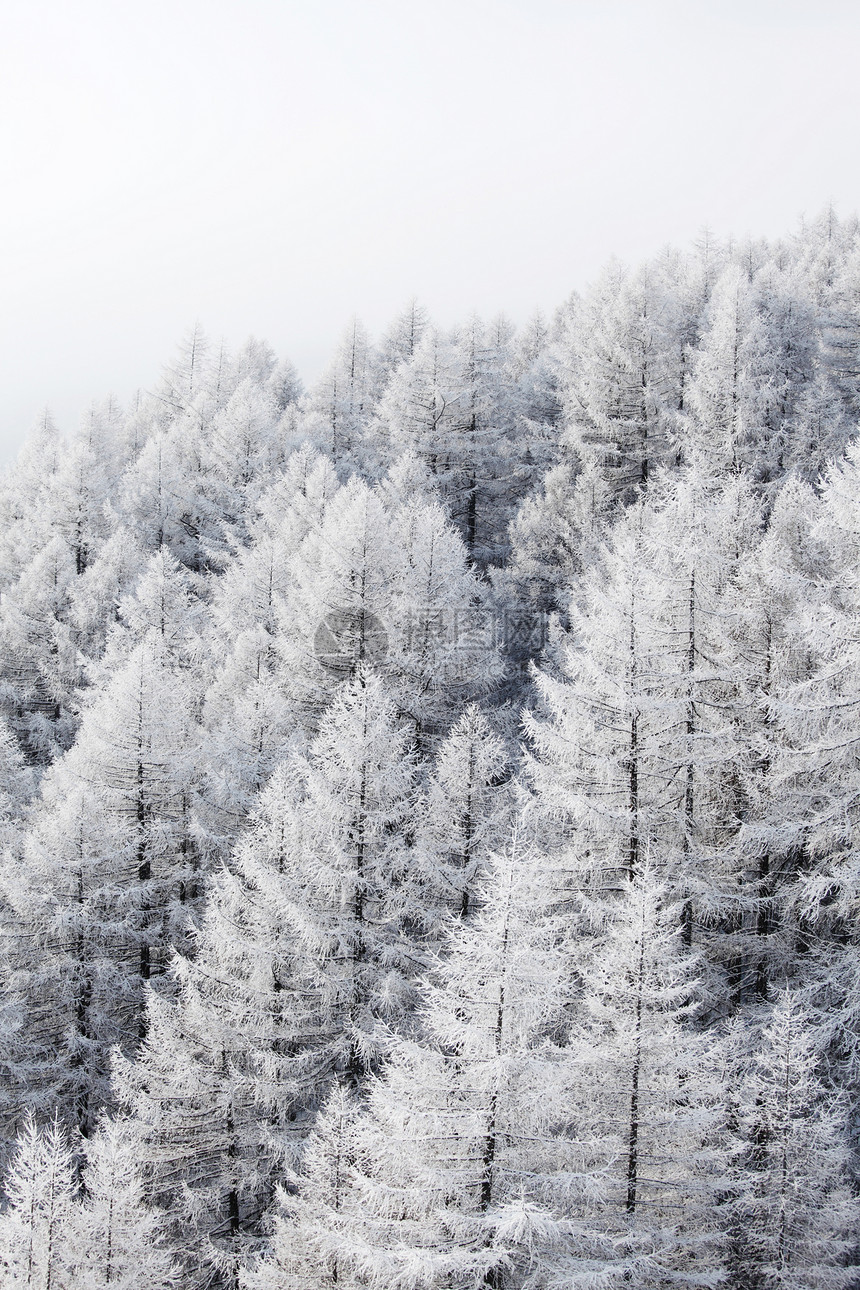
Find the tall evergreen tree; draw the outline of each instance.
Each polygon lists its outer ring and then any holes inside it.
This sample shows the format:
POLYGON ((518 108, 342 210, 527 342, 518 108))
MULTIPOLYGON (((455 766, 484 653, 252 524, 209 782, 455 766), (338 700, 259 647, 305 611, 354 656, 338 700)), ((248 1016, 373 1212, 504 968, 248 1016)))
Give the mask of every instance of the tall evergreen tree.
POLYGON ((336 1077, 358 1086, 378 1063, 390 1028, 404 1023, 414 992, 414 980, 427 954, 420 941, 426 919, 420 874, 414 874, 408 842, 414 808, 413 763, 379 679, 363 673, 343 689, 324 718, 307 757, 283 762, 265 791, 253 827, 239 846, 231 868, 215 877, 194 958, 176 961, 178 996, 175 1004, 150 997, 148 1031, 138 1062, 117 1065, 119 1101, 132 1112, 142 1156, 149 1163, 151 1196, 165 1204, 172 1198, 177 1240, 202 1265, 228 1258, 255 1232, 282 1158, 292 1155, 307 1118, 336 1077))
POLYGON ((78 741, 45 781, 42 804, 19 872, 11 875, 7 892, 17 912, 22 936, 12 987, 27 1004, 28 1015, 10 1059, 10 1077, 31 1089, 22 1096, 38 1101, 58 1099, 62 1112, 88 1134, 100 1105, 108 1100, 108 1058, 113 1044, 131 1049, 143 1033, 143 985, 162 974, 174 946, 186 943, 188 914, 197 895, 196 855, 190 841, 190 800, 193 781, 191 721, 180 678, 169 666, 158 638, 150 635, 87 708, 78 741))
POLYGON ((856 1233, 858 1203, 849 1183, 849 1157, 845 1133, 846 1104, 823 1085, 808 1019, 796 997, 784 990, 775 1001, 762 1034, 762 1042, 750 1066, 740 1074, 731 1214, 729 1280, 733 1286, 763 1285, 801 1290, 854 1285, 856 1278, 856 1233))
POLYGON ((87 1163, 83 1175, 84 1194, 75 1221, 77 1247, 74 1277, 68 1284, 71 1290, 163 1290, 179 1284, 179 1272, 166 1245, 164 1213, 146 1204, 139 1160, 134 1153, 135 1139, 122 1120, 104 1120, 97 1134, 87 1143, 87 1163))
POLYGON ((425 1043, 398 1041, 383 1075, 371 1083, 366 1108, 356 1119, 336 1093, 310 1149, 306 1174, 296 1179, 298 1197, 285 1196, 271 1257, 244 1282, 249 1290, 272 1286, 280 1273, 289 1287, 305 1284, 387 1287, 545 1284, 594 1269, 597 1251, 611 1263, 613 1256, 597 1234, 568 1219, 574 1197, 601 1184, 582 1167, 581 1146, 569 1129, 568 1106, 575 1073, 551 1035, 566 1002, 565 980, 551 920, 544 917, 538 856, 513 844, 495 862, 481 890, 479 913, 453 927, 448 955, 435 971, 424 1011, 425 1043))
POLYGON ((7 1208, 0 1218, 0 1266, 4 1285, 14 1290, 51 1290, 52 1286, 73 1285, 77 1253, 73 1237, 75 1188, 73 1156, 64 1132, 56 1119, 41 1130, 30 1118, 23 1127, 17 1154, 6 1182, 7 1208))

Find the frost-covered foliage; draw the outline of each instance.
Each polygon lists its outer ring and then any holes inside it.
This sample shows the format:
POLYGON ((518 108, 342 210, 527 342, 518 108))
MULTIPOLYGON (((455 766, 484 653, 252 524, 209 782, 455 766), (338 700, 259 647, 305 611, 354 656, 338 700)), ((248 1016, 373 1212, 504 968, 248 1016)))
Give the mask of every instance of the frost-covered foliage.
POLYGON ((614 263, 547 321, 468 320, 448 334, 413 300, 377 342, 353 319, 314 389, 258 339, 231 355, 193 329, 149 395, 94 406, 68 441, 45 414, 0 486, 0 1153, 0 1279, 5 1287, 140 1290, 598 1290, 684 1286, 806 1290, 857 1285, 860 1175, 860 684, 860 308, 860 227, 828 212, 786 241, 668 251, 638 268, 614 263))

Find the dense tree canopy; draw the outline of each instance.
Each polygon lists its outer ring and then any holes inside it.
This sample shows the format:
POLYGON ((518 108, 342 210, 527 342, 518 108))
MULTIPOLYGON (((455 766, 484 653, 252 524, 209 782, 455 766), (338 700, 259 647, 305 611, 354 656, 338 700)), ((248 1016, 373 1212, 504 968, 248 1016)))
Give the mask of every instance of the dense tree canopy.
POLYGON ((4 1169, 0 1269, 9 1288, 541 1290, 687 1286, 806 1290, 859 1284, 860 765, 860 224, 826 213, 785 240, 668 250, 638 268, 610 263, 588 291, 522 327, 473 317, 446 333, 412 300, 376 342, 356 318, 313 389, 258 339, 230 354, 193 328, 155 386, 128 408, 96 403, 69 439, 44 415, 0 485, 0 1134, 4 1169))

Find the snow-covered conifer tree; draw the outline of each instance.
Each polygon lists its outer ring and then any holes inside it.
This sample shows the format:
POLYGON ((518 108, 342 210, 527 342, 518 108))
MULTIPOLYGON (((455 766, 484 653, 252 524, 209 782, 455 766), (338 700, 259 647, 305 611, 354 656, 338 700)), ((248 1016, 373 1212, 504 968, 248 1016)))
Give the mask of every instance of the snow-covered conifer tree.
POLYGON ((506 540, 506 528, 515 499, 509 487, 512 474, 510 438, 517 420, 505 369, 507 337, 484 327, 478 319, 474 319, 451 340, 432 328, 425 331, 410 360, 402 364, 392 376, 378 410, 377 451, 388 451, 389 459, 408 449, 416 453, 428 464, 447 514, 463 537, 469 558, 483 565, 498 555, 506 540))
POLYGON ((480 698, 500 682, 504 673, 498 632, 491 616, 492 607, 487 588, 469 566, 463 542, 435 500, 407 502, 393 507, 390 514, 391 582, 387 622, 389 627, 385 659, 376 665, 386 676, 401 713, 411 721, 420 749, 432 747, 470 700, 480 698))
POLYGON ((396 370, 411 359, 429 324, 429 313, 414 297, 395 318, 382 337, 377 347, 377 367, 381 388, 385 387, 396 370))
POLYGON ((137 1062, 119 1062, 115 1080, 120 1103, 132 1113, 153 1196, 173 1206, 177 1243, 186 1243, 204 1263, 211 1244, 225 1256, 257 1229, 276 1174, 335 1077, 358 1086, 377 1063, 389 1029, 403 1023, 414 994, 414 979, 427 955, 421 941, 425 920, 421 872, 414 872, 408 840, 414 829, 414 769, 405 738, 377 677, 362 673, 338 694, 305 758, 293 757, 278 767, 262 797, 254 823, 226 870, 215 877, 194 958, 176 961, 177 1002, 149 998, 149 1028, 137 1062))
POLYGON ((165 1243, 165 1213, 146 1203, 141 1173, 141 1163, 135 1152, 136 1141, 123 1120, 105 1119, 86 1147, 86 1167, 83 1173, 84 1194, 74 1221, 75 1251, 74 1275, 68 1290, 165 1290, 179 1283, 178 1270, 165 1243))
POLYGON ((547 717, 528 717, 529 728, 537 755, 533 773, 547 822, 553 821, 561 839, 573 829, 588 837, 589 846, 579 852, 588 858, 589 875, 582 878, 595 894, 611 890, 639 871, 646 846, 659 835, 665 821, 665 786, 661 781, 660 742, 667 718, 662 710, 666 681, 655 637, 655 585, 644 543, 645 510, 638 506, 616 530, 600 567, 591 571, 582 591, 580 604, 572 604, 561 679, 541 673, 537 682, 547 717))
POLYGON ((512 522, 510 530, 511 559, 498 580, 506 588, 510 587, 514 598, 538 610, 566 613, 578 577, 594 563, 606 530, 611 500, 609 484, 596 464, 588 464, 577 473, 569 462, 552 467, 544 476, 540 488, 526 495, 512 522))
POLYGON ((820 512, 805 539, 806 559, 796 575, 802 591, 794 617, 796 655, 800 663, 782 689, 774 715, 779 735, 773 766, 773 828, 783 853, 793 859, 783 882, 784 909, 782 932, 785 962, 802 968, 797 985, 805 990, 819 1027, 819 1046, 847 1088, 858 1088, 857 1036, 860 1031, 860 1003, 857 991, 857 938, 855 929, 860 888, 857 878, 857 724, 860 701, 857 624, 860 617, 860 587, 858 583, 858 480, 860 476, 860 450, 855 442, 841 462, 834 463, 825 482, 820 512))
POLYGON ((310 1285, 324 1287, 356 1285, 346 1261, 341 1259, 329 1234, 348 1224, 352 1216, 349 1207, 354 1198, 351 1185, 357 1159, 356 1120, 360 1104, 356 1095, 343 1081, 337 1081, 317 1119, 302 1155, 301 1173, 289 1171, 289 1190, 280 1190, 273 1225, 271 1250, 265 1258, 256 1260, 241 1275, 241 1290, 303 1290, 310 1285))
POLYGON ((364 440, 378 394, 378 384, 374 352, 363 324, 355 317, 345 330, 334 358, 321 379, 305 398, 302 419, 303 434, 313 443, 329 454, 335 466, 345 474, 362 465, 365 457, 364 440))
POLYGON ((569 1221, 574 1198, 601 1192, 601 1180, 583 1170, 581 1145, 570 1130, 571 1085, 576 1076, 563 1048, 553 1041, 568 996, 563 957, 543 904, 539 854, 513 842, 494 862, 483 883, 474 919, 454 923, 448 952, 433 974, 422 1016, 426 1041, 397 1041, 382 1075, 371 1082, 365 1107, 356 1120, 343 1118, 340 1100, 328 1109, 303 1176, 297 1182, 298 1198, 284 1197, 271 1258, 246 1280, 250 1290, 277 1285, 277 1275, 287 1274, 286 1285, 333 1284, 386 1288, 543 1284, 588 1270, 599 1252, 604 1273, 613 1256, 594 1229, 569 1221))
POLYGON ((723 1255, 714 1232, 717 1201, 726 1184, 722 1131, 722 1075, 717 1046, 695 1030, 694 1016, 704 1002, 698 976, 704 964, 685 949, 680 907, 666 901, 666 890, 653 881, 646 862, 610 910, 605 934, 594 939, 586 955, 576 952, 582 982, 568 1042, 576 1057, 577 1078, 571 1092, 572 1136, 581 1144, 586 1162, 604 1184, 599 1199, 585 1198, 579 1220, 597 1225, 627 1265, 625 1278, 642 1287, 662 1287, 677 1278, 681 1283, 708 1284, 719 1280, 723 1255))
POLYGON ((439 749, 429 787, 426 809, 420 832, 420 844, 426 855, 425 861, 440 888, 445 907, 464 916, 469 914, 489 856, 500 844, 507 826, 511 805, 508 794, 501 786, 507 761, 504 747, 477 706, 471 703, 439 749))
MULTIPOLYGON (((850 1155, 846 1139, 847 1103, 823 1084, 808 1015, 795 995, 785 990, 776 999, 762 1031, 760 1048, 737 1076, 735 1150, 732 1176, 729 1239, 729 1283, 734 1286, 763 1285, 796 1290, 810 1290, 853 1285, 856 1281, 856 1235, 859 1205, 850 1183, 850 1155)), ((737 1036, 743 1050, 748 1046, 737 1036)))
POLYGON ((339 685, 365 666, 376 666, 388 650, 385 626, 390 618, 394 553, 390 520, 379 497, 355 476, 327 508, 321 524, 308 532, 290 561, 290 583, 278 607, 276 643, 280 675, 297 713, 311 727, 339 685))
POLYGON ((82 681, 82 670, 71 622, 73 586, 77 576, 74 558, 61 536, 54 536, 40 548, 4 596, 0 618, 0 667, 2 674, 0 693, 8 722, 20 734, 29 758, 36 763, 49 764, 72 744, 77 729, 76 692, 82 681))
POLYGON ((40 1129, 31 1117, 23 1127, 16 1156, 5 1183, 7 1207, 0 1217, 0 1271, 4 1287, 14 1290, 45 1290, 73 1285, 78 1252, 74 1240, 75 1192, 73 1152, 57 1119, 40 1129))
POLYGON ((669 456, 669 434, 674 425, 675 394, 673 390, 669 343, 662 333, 671 316, 659 278, 646 267, 633 275, 618 263, 611 264, 589 295, 570 315, 568 344, 562 346, 562 393, 566 416, 565 439, 581 464, 595 464, 605 473, 614 497, 628 503, 669 456))
POLYGON ((17 458, 0 483, 0 576, 4 593, 53 535, 47 522, 51 486, 60 467, 62 456, 62 438, 47 408, 27 436, 17 458))
POLYGON ((143 1024, 143 984, 163 973, 173 947, 186 944, 188 915, 198 895, 197 857, 190 835, 193 785, 193 725, 180 674, 170 667, 160 639, 151 632, 88 707, 75 745, 45 779, 41 805, 25 851, 24 864, 8 875, 7 897, 16 909, 23 935, 11 986, 26 1003, 28 1015, 10 1059, 13 1080, 30 1085, 30 1099, 58 1098, 63 1113, 89 1133, 98 1108, 107 1098, 108 1051, 117 1043, 128 1049, 139 1040, 143 1024))

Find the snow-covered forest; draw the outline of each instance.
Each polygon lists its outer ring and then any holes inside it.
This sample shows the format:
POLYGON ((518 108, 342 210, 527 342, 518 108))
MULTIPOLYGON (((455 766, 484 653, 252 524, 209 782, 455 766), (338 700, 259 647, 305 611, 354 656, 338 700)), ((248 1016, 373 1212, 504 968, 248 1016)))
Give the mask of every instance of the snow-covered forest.
POLYGON ((292 365, 255 339, 231 353, 192 330, 156 385, 126 407, 95 403, 77 434, 64 439, 46 414, 2 482, 0 657, 0 1131, 5 1200, 0 1218, 0 1283, 11 1290, 312 1290, 606 1290, 688 1286, 814 1290, 857 1286, 860 1207, 860 438, 860 223, 826 212, 783 240, 673 248, 635 269, 611 262, 589 290, 523 327, 473 317, 446 333, 412 302, 375 341, 353 321, 319 383, 306 391, 292 365))

